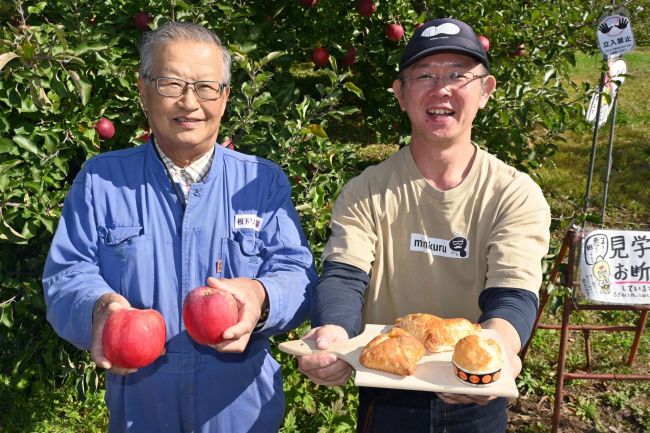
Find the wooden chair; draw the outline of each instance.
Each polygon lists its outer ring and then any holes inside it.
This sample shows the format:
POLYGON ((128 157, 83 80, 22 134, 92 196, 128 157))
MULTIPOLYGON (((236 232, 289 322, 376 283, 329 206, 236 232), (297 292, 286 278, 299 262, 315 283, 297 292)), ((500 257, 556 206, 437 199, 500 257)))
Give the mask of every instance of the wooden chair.
POLYGON ((557 364, 556 388, 552 422, 552 433, 558 432, 560 420, 565 380, 576 379, 599 380, 650 380, 650 374, 618 374, 614 373, 600 374, 592 372, 592 357, 590 337, 591 331, 614 332, 622 331, 635 332, 634 339, 627 358, 627 366, 632 366, 636 357, 643 332, 646 325, 650 305, 630 305, 594 303, 584 299, 579 299, 576 289, 580 287, 580 281, 576 277, 577 254, 582 246, 582 235, 579 227, 573 226, 568 231, 564 239, 560 250, 552 268, 548 284, 567 287, 570 293, 564 296, 562 320, 561 324, 541 324, 540 320, 550 296, 548 285, 543 286, 540 296, 540 304, 530 339, 521 351, 521 358, 523 363, 531 344, 534 334, 538 328, 545 329, 560 330, 560 345, 557 364), (587 310, 597 310, 638 311, 639 315, 637 324, 626 324, 621 326, 589 324, 571 325, 570 321, 572 313, 587 310), (584 335, 586 363, 586 372, 572 372, 566 371, 566 360, 570 331, 581 331, 584 335), (560 276, 564 276, 564 282, 560 281, 560 276))

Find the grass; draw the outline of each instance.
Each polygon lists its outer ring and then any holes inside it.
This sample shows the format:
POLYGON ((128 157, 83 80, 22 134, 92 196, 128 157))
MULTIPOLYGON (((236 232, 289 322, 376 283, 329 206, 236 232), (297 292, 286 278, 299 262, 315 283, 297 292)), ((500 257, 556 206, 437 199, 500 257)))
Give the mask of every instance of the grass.
MULTIPOLYGON (((650 47, 643 47, 623 56, 628 66, 628 74, 620 87, 613 139, 612 164, 606 199, 604 226, 625 228, 647 226, 650 221, 650 190, 647 186, 650 179, 650 91, 650 47)), ((585 123, 583 126, 565 135, 566 143, 560 144, 558 152, 549 163, 538 172, 540 185, 547 195, 557 221, 561 223, 569 221, 584 209, 587 192, 587 178, 593 143, 593 125, 585 123)), ((594 163, 591 189, 589 193, 590 203, 588 211, 600 215, 603 209, 603 195, 607 161, 610 126, 609 122, 599 130, 594 163)), ((597 84, 600 78, 601 56, 581 56, 576 64, 574 82, 597 84)), ((567 224, 559 224, 564 228, 567 224)))

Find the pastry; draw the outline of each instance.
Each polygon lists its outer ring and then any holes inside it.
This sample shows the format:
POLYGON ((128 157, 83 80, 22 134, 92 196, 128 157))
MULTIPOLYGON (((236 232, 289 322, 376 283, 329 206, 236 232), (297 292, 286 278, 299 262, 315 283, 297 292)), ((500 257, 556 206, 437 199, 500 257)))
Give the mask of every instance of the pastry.
POLYGON ((413 374, 417 363, 424 355, 425 349, 419 340, 402 329, 398 328, 393 328, 387 333, 378 335, 367 344, 362 351, 359 359, 362 365, 369 368, 389 372, 395 374, 404 376, 413 374))
POLYGON ((445 319, 431 314, 413 313, 397 319, 395 324, 420 340, 428 351, 433 352, 452 351, 458 340, 468 335, 478 334, 481 328, 479 324, 473 323, 463 318, 455 318, 445 319))
POLYGON ((503 355, 500 345, 494 340, 490 338, 483 338, 477 335, 472 335, 460 339, 456 345, 452 357, 452 362, 455 374, 461 381, 475 385, 485 385, 498 380, 503 363, 503 355))

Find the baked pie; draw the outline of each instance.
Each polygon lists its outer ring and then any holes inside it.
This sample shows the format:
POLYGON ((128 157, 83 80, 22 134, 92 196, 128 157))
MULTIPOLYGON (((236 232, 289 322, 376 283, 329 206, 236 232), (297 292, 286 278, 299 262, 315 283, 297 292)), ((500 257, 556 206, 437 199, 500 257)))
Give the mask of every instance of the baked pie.
POLYGON ((393 328, 385 334, 380 334, 374 338, 365 346, 360 355, 360 363, 365 367, 404 376, 413 374, 417 363, 425 355, 425 348, 419 340, 401 328, 393 328))
POLYGON ((456 345, 452 357, 452 363, 455 375, 462 381, 474 385, 484 385, 492 383, 499 379, 503 362, 503 354, 500 345, 494 340, 490 338, 483 338, 477 335, 472 335, 460 339, 456 345))
POLYGON ((412 313, 399 318, 395 322, 396 326, 403 329, 420 340, 427 350, 431 352, 453 351, 457 341, 466 336, 478 334, 480 330, 480 325, 463 318, 452 318, 446 319, 434 315, 421 313, 412 313))

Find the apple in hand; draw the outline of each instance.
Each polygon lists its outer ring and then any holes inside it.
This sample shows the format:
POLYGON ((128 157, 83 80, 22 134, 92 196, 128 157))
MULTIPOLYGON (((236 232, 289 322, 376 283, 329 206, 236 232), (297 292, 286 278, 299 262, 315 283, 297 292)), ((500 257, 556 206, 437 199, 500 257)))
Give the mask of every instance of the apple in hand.
POLYGON ((104 355, 115 367, 126 368, 139 368, 149 365, 162 354, 166 339, 166 330, 164 318, 158 311, 151 309, 120 309, 109 316, 104 326, 102 334, 102 343, 104 355))
POLYGON ((479 34, 478 39, 483 48, 486 53, 489 51, 490 47, 490 43, 489 39, 485 36, 484 35, 480 35, 479 34))
POLYGON ((386 24, 385 31, 386 35, 388 39, 393 41, 397 41, 401 40, 404 34, 404 28, 399 24, 394 23, 386 24))
POLYGON ((202 286, 191 290, 183 302, 182 313, 183 322, 191 338, 199 344, 208 345, 215 345, 223 341, 223 332, 238 322, 238 308, 235 298, 227 291, 222 289, 202 286))
POLYGON ((376 7, 375 3, 371 0, 358 0, 356 7, 357 10, 359 14, 365 17, 369 17, 370 16, 376 11, 376 7))
POLYGON ((113 124, 108 118, 102 117, 94 126, 94 128, 98 134, 100 139, 107 140, 113 137, 115 133, 115 128, 113 124))
POLYGON ((311 58, 314 64, 320 67, 324 67, 328 64, 329 60, 329 53, 327 49, 322 47, 316 47, 312 53, 311 58))
POLYGON ((145 12, 142 11, 137 13, 134 17, 134 22, 136 27, 141 31, 147 31, 151 30, 149 23, 153 21, 153 17, 145 12))

